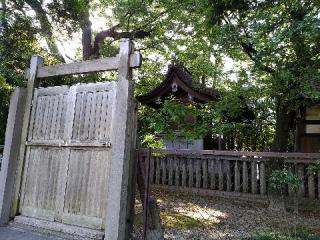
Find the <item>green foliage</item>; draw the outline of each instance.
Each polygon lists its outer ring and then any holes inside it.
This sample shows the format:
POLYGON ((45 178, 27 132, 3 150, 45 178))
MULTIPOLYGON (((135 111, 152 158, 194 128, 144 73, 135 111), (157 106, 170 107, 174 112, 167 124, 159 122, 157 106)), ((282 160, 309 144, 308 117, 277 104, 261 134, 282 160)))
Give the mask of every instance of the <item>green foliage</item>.
POLYGON ((140 134, 142 135, 150 133, 156 134, 165 134, 166 139, 173 139, 176 133, 178 132, 184 136, 185 136, 187 140, 196 139, 203 137, 210 132, 210 127, 212 121, 211 110, 211 105, 184 104, 177 100, 173 98, 169 98, 164 101, 163 106, 159 109, 155 110, 148 107, 142 107, 139 112, 140 134))
MULTIPOLYGON (((230 135, 235 138, 239 149, 254 150, 269 150, 275 134, 282 134, 275 131, 277 123, 279 113, 286 114, 290 111, 296 111, 303 107, 320 99, 318 84, 320 80, 319 67, 319 5, 317 1, 282 0, 278 1, 194 0, 163 0, 149 1, 105 0, 99 1, 77 0, 53 0, 49 1, 31 0, 25 1, 13 0, 7 2, 9 11, 2 13, 3 26, 9 25, 1 35, 4 36, 0 45, 0 73, 12 86, 23 85, 23 71, 27 66, 31 54, 40 53, 50 60, 46 63, 58 62, 54 52, 57 39, 64 41, 72 40, 73 35, 79 36, 90 14, 90 19, 99 16, 106 24, 106 29, 117 25, 117 31, 128 31, 141 30, 150 31, 151 35, 147 38, 136 40, 136 48, 141 50, 144 57, 144 63, 141 69, 135 70, 136 94, 141 95, 156 87, 164 79, 165 66, 170 62, 179 62, 185 65, 192 73, 196 83, 204 83, 206 87, 215 87, 223 93, 221 102, 214 107, 208 106, 194 108, 190 106, 181 107, 174 103, 168 103, 162 113, 144 108, 140 110, 140 133, 153 135, 169 128, 167 124, 163 123, 165 118, 171 124, 175 118, 180 124, 180 131, 185 131, 189 139, 208 133, 230 135), (199 126, 184 125, 183 120, 186 110, 190 111, 199 117, 199 126), (236 64, 231 72, 224 72, 225 56, 232 58, 236 64), (39 4, 44 10, 41 14, 30 11, 30 3, 39 4), (254 119, 244 116, 247 112, 247 106, 253 114, 254 119), (44 39, 47 43, 51 53, 45 47, 39 48, 44 39), (42 28, 39 20, 48 19, 42 28), (194 134, 190 132, 191 127, 195 129, 194 134), (55 34, 47 36, 50 31, 55 34)), ((67 84, 79 81, 94 81, 105 78, 101 75, 73 78, 60 78, 43 82, 44 86, 54 84, 67 84)), ((111 56, 117 52, 117 45, 109 38, 99 45, 101 56, 111 56)))
POLYGON ((281 169, 283 170, 274 170, 271 175, 270 178, 270 183, 272 188, 276 190, 281 190, 285 187, 287 186, 292 189, 292 190, 297 191, 303 182, 303 180, 298 176, 291 172, 286 169, 281 169))
POLYGON ((292 231, 291 233, 287 234, 282 233, 273 231, 263 231, 256 234, 250 239, 252 240, 316 240, 320 239, 320 236, 318 235, 312 234, 306 231, 300 230, 298 231, 292 231))
POLYGON ((223 98, 220 102, 212 104, 184 104, 173 98, 169 98, 165 100, 160 109, 156 110, 148 107, 142 106, 139 111, 139 127, 141 136, 150 134, 157 135, 162 134, 169 139, 173 139, 177 132, 186 137, 187 140, 202 138, 208 135, 212 135, 221 134, 225 136, 232 136, 236 141, 239 150, 261 150, 270 148, 272 141, 272 122, 266 117, 267 113, 261 108, 247 109, 249 103, 245 102, 237 95, 232 92, 226 92, 223 98))
POLYGON ((0 131, 0 143, 4 144, 4 138, 6 126, 5 123, 7 122, 7 118, 9 103, 10 95, 12 92, 12 86, 8 84, 5 80, 3 76, 0 75, 0 112, 1 110, 0 117, 0 124, 1 122, 0 131))
POLYGON ((317 161, 313 163, 308 166, 308 170, 309 174, 316 175, 320 170, 320 160, 317 160, 317 161))
POLYGON ((141 143, 142 145, 141 147, 147 148, 160 149, 164 148, 164 144, 162 139, 160 139, 155 136, 151 134, 146 134, 143 139, 141 143))
POLYGON ((32 28, 31 19, 28 17, 22 17, 13 13, 12 14, 2 15, 0 20, 2 23, 3 28, 0 34, 0 144, 4 144, 4 138, 6 126, 8 111, 10 96, 15 86, 24 86, 25 84, 23 80, 24 76, 24 71, 27 67, 29 63, 31 55, 39 50, 35 37, 32 33, 32 28))

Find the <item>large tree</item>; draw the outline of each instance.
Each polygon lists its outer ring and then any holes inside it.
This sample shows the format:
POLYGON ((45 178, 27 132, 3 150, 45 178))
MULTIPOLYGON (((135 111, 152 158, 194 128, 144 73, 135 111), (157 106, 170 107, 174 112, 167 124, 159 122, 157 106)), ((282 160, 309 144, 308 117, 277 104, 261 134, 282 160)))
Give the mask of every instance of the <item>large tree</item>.
MULTIPOLYGON (((145 57, 143 68, 138 72, 137 94, 141 94, 149 90, 162 80, 165 65, 170 61, 181 62, 189 68, 200 85, 213 86, 233 92, 239 91, 233 85, 226 82, 227 77, 221 70, 223 66, 223 56, 230 56, 238 65, 238 72, 245 72, 252 83, 261 104, 269 96, 270 100, 264 105, 268 112, 274 112, 275 126, 274 150, 283 151, 288 150, 288 141, 300 108, 306 104, 305 99, 313 99, 319 95, 312 90, 312 84, 319 80, 319 1, 281 1, 227 0, 216 1, 208 0, 159 0, 155 1, 119 0, 90 1, 86 0, 54 0, 50 1, 34 0, 16 0, 8 1, 2 0, 2 13, 15 14, 15 19, 22 18, 32 23, 26 30, 26 34, 30 34, 30 39, 45 41, 49 54, 62 63, 68 57, 58 49, 58 40, 63 36, 67 41, 73 33, 79 32, 82 39, 82 58, 87 59, 114 54, 114 42, 123 36, 135 39, 139 48, 145 57), (106 29, 94 31, 93 15, 98 15, 105 20, 106 29), (259 94, 259 89, 263 89, 263 94, 259 94)), ((252 107, 261 111, 262 105, 251 103, 252 107)))
POLYGON ((320 52, 320 14, 319 1, 281 0, 267 0, 263 1, 247 0, 227 0, 217 1, 208 0, 204 1, 185 1, 185 7, 203 16, 206 20, 210 41, 219 46, 226 54, 239 61, 244 61, 249 63, 246 69, 254 73, 258 73, 261 83, 271 88, 270 95, 274 102, 274 109, 276 121, 273 151, 288 151, 288 141, 299 112, 306 104, 306 99, 313 100, 319 97, 319 92, 313 91, 313 86, 319 82, 320 52))

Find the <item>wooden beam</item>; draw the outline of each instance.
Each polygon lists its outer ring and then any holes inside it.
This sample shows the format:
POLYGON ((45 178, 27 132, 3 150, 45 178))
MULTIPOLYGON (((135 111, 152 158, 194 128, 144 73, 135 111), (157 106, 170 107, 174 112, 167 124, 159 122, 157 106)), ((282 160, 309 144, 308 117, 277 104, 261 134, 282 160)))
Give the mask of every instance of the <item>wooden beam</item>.
POLYGON ((140 52, 136 52, 130 55, 130 67, 133 68, 137 68, 141 66, 142 62, 142 56, 140 52))
POLYGON ((39 82, 36 77, 38 71, 42 66, 43 62, 43 58, 35 55, 36 56, 32 56, 30 66, 30 70, 28 74, 27 93, 25 104, 25 109, 23 119, 21 138, 21 143, 19 152, 19 156, 15 183, 14 192, 14 198, 12 207, 11 212, 11 216, 15 216, 18 210, 19 206, 19 201, 22 201, 23 196, 20 193, 22 185, 23 172, 25 161, 26 145, 25 145, 27 138, 28 134, 31 111, 34 89, 38 87, 39 82))
POLYGON ((112 58, 108 58, 93 60, 84 61, 76 63, 64 64, 58 65, 46 66, 39 68, 39 69, 37 73, 37 78, 42 78, 55 76, 66 75, 79 74, 93 72, 105 71, 116 70, 118 69, 119 62, 119 58, 117 57, 110 57, 112 58))
MULTIPOLYGON (((118 70, 119 66, 119 56, 115 56, 117 57, 113 57, 91 60, 85 61, 67 64, 63 64, 48 66, 39 67, 36 78, 43 78, 57 76, 65 75, 82 74, 92 72, 110 71, 114 71, 118 70)), ((137 52, 130 55, 130 68, 137 68, 141 66, 142 62, 142 58, 141 53, 137 52)), ((26 69, 25 76, 28 80, 30 72, 30 69, 26 69)))
MULTIPOLYGON (((306 159, 304 160, 311 159, 319 159, 320 157, 320 153, 313 153, 291 152, 260 152, 238 151, 231 151, 209 150, 195 150, 173 149, 175 150, 169 149, 152 149, 152 153, 158 153, 176 155, 186 155, 200 157, 197 155, 202 155, 205 157, 210 157, 210 155, 215 156, 234 156, 245 157, 243 156, 252 157, 256 157, 258 158, 253 158, 249 161, 261 161, 263 157, 272 158, 272 157, 279 158, 277 157, 289 158, 306 159)), ((140 149, 141 154, 142 154, 146 153, 148 149, 140 149)), ((286 160, 289 161, 289 159, 286 160)))

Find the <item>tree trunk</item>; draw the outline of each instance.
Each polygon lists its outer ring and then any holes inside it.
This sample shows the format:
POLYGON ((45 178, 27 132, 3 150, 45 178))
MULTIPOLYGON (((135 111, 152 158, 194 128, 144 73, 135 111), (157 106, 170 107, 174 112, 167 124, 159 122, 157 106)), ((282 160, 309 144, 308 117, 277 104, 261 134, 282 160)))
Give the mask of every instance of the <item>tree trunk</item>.
POLYGON ((294 120, 295 116, 295 112, 291 110, 288 111, 288 108, 285 106, 281 106, 277 108, 276 119, 276 130, 273 144, 272 151, 280 152, 284 152, 288 150, 290 132, 293 128, 294 120))

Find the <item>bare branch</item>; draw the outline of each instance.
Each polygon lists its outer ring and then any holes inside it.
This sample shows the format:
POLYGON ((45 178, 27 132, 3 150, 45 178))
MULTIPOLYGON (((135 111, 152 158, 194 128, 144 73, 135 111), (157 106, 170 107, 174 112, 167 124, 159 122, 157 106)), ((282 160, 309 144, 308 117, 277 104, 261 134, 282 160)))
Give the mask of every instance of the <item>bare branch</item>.
POLYGON ((276 71, 274 69, 268 66, 263 65, 255 56, 257 53, 256 49, 253 46, 253 44, 249 44, 244 42, 242 42, 240 43, 243 50, 247 55, 255 64, 259 69, 268 73, 272 74, 276 71))
POLYGON ((146 37, 150 36, 151 32, 150 31, 138 30, 134 30, 130 32, 119 32, 115 30, 120 26, 118 25, 116 25, 107 30, 99 32, 96 36, 94 42, 91 55, 98 56, 99 56, 99 45, 107 38, 111 38, 114 40, 118 40, 122 38, 138 39, 142 39, 146 37))

